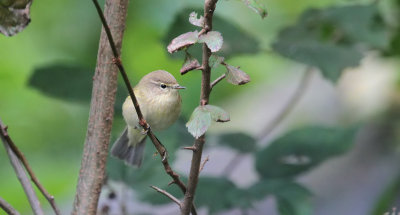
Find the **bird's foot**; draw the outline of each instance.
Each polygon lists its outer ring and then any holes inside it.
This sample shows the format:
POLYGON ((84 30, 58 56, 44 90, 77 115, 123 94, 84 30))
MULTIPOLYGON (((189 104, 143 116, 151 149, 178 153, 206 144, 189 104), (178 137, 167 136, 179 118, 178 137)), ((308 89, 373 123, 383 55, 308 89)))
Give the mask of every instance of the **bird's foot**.
POLYGON ((148 132, 150 128, 150 125, 146 122, 147 121, 143 119, 139 121, 140 126, 142 126, 143 130, 142 128, 141 134, 146 135, 147 135, 148 132))
POLYGON ((168 152, 166 149, 162 157, 162 162, 166 161, 168 157, 168 152))

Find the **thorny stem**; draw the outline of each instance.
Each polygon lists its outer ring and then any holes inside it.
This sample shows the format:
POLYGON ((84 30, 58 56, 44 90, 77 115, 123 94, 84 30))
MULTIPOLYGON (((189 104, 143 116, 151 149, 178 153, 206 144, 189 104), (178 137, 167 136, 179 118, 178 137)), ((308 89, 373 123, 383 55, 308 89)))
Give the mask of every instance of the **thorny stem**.
MULTIPOLYGON (((186 191, 186 187, 184 183, 180 179, 179 175, 175 172, 174 172, 169 164, 168 159, 168 154, 166 149, 158 139, 152 131, 151 127, 147 123, 144 118, 142 113, 138 102, 126 72, 124 68, 116 47, 109 27, 99 4, 97 0, 92 0, 95 6, 101 20, 113 53, 114 57, 114 63, 118 68, 122 76, 136 111, 141 126, 146 130, 149 137, 162 159, 162 163, 164 167, 166 173, 173 179, 173 183, 177 184, 184 194, 186 191)), ((195 209, 196 208, 192 207, 192 213, 197 214, 195 209)))
MULTIPOLYGON (((187 192, 185 194, 181 212, 182 215, 188 215, 192 206, 195 193, 198 181, 202 155, 203 147, 205 140, 205 134, 195 140, 193 147, 194 147, 187 188, 187 192)), ((202 69, 202 78, 201 87, 200 104, 204 105, 208 104, 209 100, 209 96, 211 91, 211 86, 210 82, 211 70, 209 63, 209 58, 211 54, 211 50, 207 46, 206 44, 203 44, 202 69)), ((218 0, 205 0, 204 11, 204 25, 201 31, 202 33, 206 33, 212 30, 212 22, 213 14, 215 10, 216 4, 218 0)))
POLYGON ((0 118, 0 134, 2 138, 4 138, 7 143, 17 157, 22 163, 29 175, 31 180, 36 186, 47 200, 53 209, 56 215, 60 215, 61 213, 55 202, 54 197, 47 192, 47 191, 41 184, 34 173, 29 164, 27 160, 23 154, 14 143, 11 138, 8 134, 7 130, 7 126, 4 125, 0 118))

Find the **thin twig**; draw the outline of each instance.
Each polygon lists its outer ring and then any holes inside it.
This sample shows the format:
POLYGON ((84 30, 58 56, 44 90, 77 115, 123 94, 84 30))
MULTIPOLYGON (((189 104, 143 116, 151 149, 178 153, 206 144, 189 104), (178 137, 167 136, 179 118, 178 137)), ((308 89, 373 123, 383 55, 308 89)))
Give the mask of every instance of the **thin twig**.
POLYGON ((202 171, 205 165, 209 160, 209 156, 208 155, 201 165, 199 171, 200 173, 202 171))
POLYGON ((212 91, 213 87, 226 77, 226 74, 225 73, 219 77, 211 83, 211 89, 212 91))
POLYGON ((37 215, 44 215, 44 214, 37 196, 26 174, 17 156, 13 151, 9 144, 9 138, 5 137, 9 137, 6 130, 6 126, 4 126, 0 118, 0 137, 2 140, 4 146, 9 157, 11 163, 14 169, 18 179, 20 182, 22 186, 30 204, 34 214, 37 215))
POLYGON ((6 139, 8 144, 12 150, 18 158, 22 163, 29 175, 31 180, 36 186, 47 200, 53 209, 56 215, 61 215, 60 211, 55 202, 54 196, 50 195, 47 191, 42 185, 37 178, 29 164, 27 160, 23 154, 14 143, 11 138, 8 134, 6 130, 7 130, 7 126, 4 125, 0 119, 0 131, 2 136, 6 139))
MULTIPOLYGON (((196 139, 193 146, 196 150, 193 150, 192 159, 188 182, 187 188, 187 192, 185 194, 181 212, 182 215, 189 215, 191 206, 193 205, 193 201, 198 181, 202 155, 204 143, 205 143, 205 134, 196 139)), ((209 103, 209 97, 211 90, 210 77, 211 79, 211 69, 209 63, 209 59, 211 55, 211 51, 206 44, 203 44, 202 65, 203 70, 202 71, 201 94, 200 97, 200 105, 205 105, 209 103)), ((204 9, 204 25, 201 31, 202 33, 206 33, 212 30, 212 20, 213 16, 216 6, 217 0, 205 0, 204 9)))
MULTIPOLYGON (((173 171, 168 161, 168 153, 166 149, 163 145, 158 139, 152 131, 151 127, 147 123, 144 118, 140 108, 139 104, 135 95, 133 89, 126 72, 120 59, 120 57, 115 45, 111 32, 104 15, 99 4, 97 0, 92 0, 95 6, 99 16, 101 20, 114 56, 114 63, 118 68, 122 76, 138 116, 139 122, 142 127, 147 131, 147 134, 158 152, 160 154, 165 171, 173 179, 173 183, 177 184, 184 194, 187 189, 185 185, 180 179, 179 175, 173 171)), ((197 215, 195 208, 193 206, 192 210, 192 214, 197 215)))
POLYGON ((179 199, 178 199, 174 196, 166 191, 159 188, 155 186, 149 186, 158 192, 164 195, 170 199, 174 202, 175 202, 181 209, 182 205, 179 199))
POLYGON ((312 67, 308 67, 304 73, 302 77, 298 86, 286 105, 282 108, 280 113, 277 115, 275 117, 262 131, 258 138, 260 141, 262 140, 270 134, 282 121, 293 109, 304 94, 310 82, 313 73, 313 69, 312 67))
POLYGON ((16 210, 6 201, 0 197, 0 208, 1 208, 9 215, 20 215, 20 213, 16 210))

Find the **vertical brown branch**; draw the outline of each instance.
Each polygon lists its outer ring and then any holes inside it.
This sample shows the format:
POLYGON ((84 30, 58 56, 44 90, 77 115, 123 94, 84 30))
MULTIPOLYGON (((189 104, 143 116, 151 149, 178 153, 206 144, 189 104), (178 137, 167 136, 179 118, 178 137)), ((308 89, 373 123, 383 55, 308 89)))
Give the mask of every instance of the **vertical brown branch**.
MULTIPOLYGON (((117 87, 117 69, 112 63, 114 58, 107 37, 103 27, 100 38, 96 69, 93 81, 92 97, 88 127, 77 188, 72 214, 75 215, 96 215, 98 201, 102 185, 105 175, 105 168, 112 123, 113 119, 115 98, 117 87)), ((114 27, 110 30, 115 39, 116 49, 120 52, 122 44, 122 40, 125 27, 125 23, 128 5, 128 0, 106 0, 104 10, 105 17, 109 25, 114 27)))
MULTIPOLYGON (((193 204, 193 201, 198 181, 199 173, 201 162, 203 147, 205 140, 205 134, 195 140, 193 147, 193 152, 192 159, 187 188, 187 190, 185 194, 181 212, 182 215, 188 215, 193 204)), ((211 75, 211 69, 209 63, 209 59, 211 55, 211 51, 206 44, 203 44, 202 66, 202 78, 201 87, 200 104, 204 105, 208 104, 209 100, 209 96, 211 91, 210 79, 211 75)), ((203 33, 206 33, 212 30, 212 20, 216 4, 218 0, 205 0, 204 11, 204 26, 202 30, 203 33)))

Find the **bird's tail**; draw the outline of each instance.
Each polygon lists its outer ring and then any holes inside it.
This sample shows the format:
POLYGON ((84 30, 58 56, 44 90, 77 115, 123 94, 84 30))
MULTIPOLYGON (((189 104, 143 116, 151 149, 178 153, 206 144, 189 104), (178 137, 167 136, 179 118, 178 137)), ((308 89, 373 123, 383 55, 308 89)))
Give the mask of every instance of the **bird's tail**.
POLYGON ((126 164, 138 167, 140 167, 143 159, 145 144, 146 137, 144 134, 142 139, 137 143, 131 142, 136 140, 129 140, 128 135, 128 128, 125 128, 122 134, 116 141, 113 145, 111 151, 112 156, 113 156, 125 161, 126 164))

